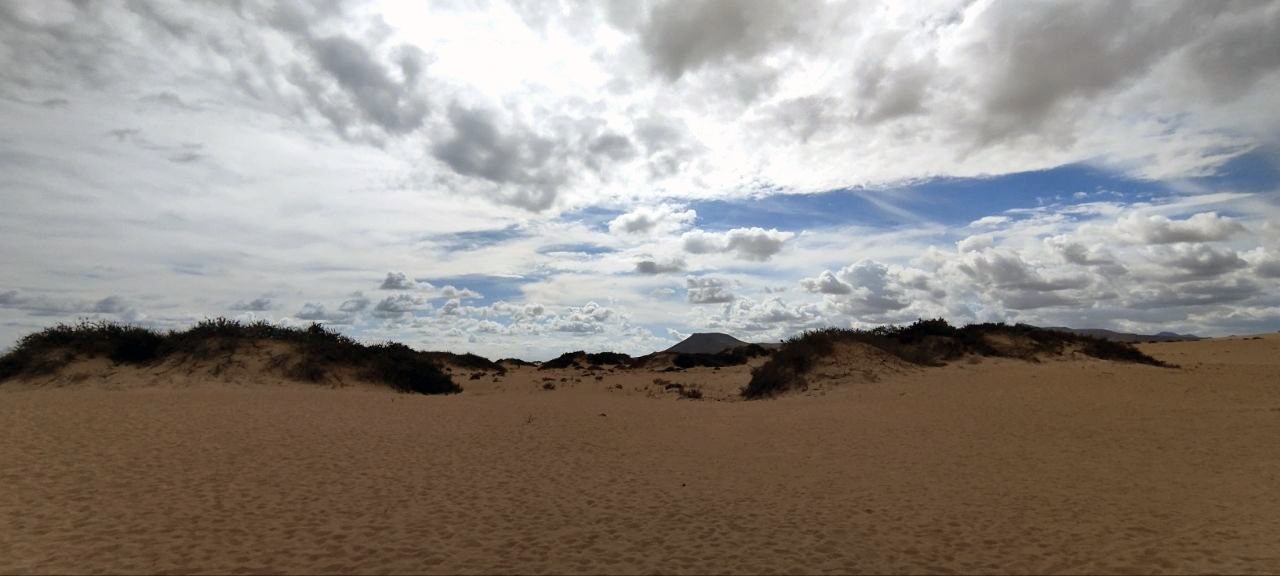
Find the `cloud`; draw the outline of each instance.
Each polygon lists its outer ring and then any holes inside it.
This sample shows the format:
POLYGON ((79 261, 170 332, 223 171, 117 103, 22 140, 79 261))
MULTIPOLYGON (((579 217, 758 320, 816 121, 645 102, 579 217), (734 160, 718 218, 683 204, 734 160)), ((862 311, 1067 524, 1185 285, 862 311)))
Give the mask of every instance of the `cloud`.
POLYGON ((669 234, 686 228, 696 220, 696 211, 689 209, 681 210, 677 207, 667 204, 662 204, 655 206, 641 206, 617 217, 609 223, 609 231, 615 235, 647 234, 660 235, 669 234))
POLYGON ((92 308, 92 312, 98 313, 115 314, 122 314, 129 310, 129 306, 125 303, 123 299, 117 296, 110 296, 97 301, 92 308))
POLYGON ((243 301, 237 301, 229 307, 229 310, 236 311, 267 311, 274 307, 273 299, 263 296, 247 302, 243 301))
POLYGON ((685 269, 685 263, 681 258, 666 262, 659 262, 652 260, 643 260, 636 262, 635 268, 635 272, 641 274, 662 274, 680 272, 685 269))
POLYGON ((968 253, 959 260, 957 267, 974 281, 982 285, 995 286, 1000 288, 1046 292, 1085 287, 1089 282, 1085 276, 1077 274, 1053 278, 1046 278, 1032 265, 1024 260, 1020 254, 1012 251, 994 248, 988 251, 977 253, 968 253))
POLYGON ((1255 270, 1258 276, 1265 278, 1280 278, 1280 257, 1272 256, 1257 263, 1255 270))
POLYGON ((381 290, 411 290, 416 288, 417 284, 414 280, 407 277, 404 273, 398 272, 388 272, 386 277, 380 286, 381 290))
POLYGON ((800 281, 801 286, 810 292, 824 294, 831 294, 835 295, 850 294, 853 290, 852 286, 836 277, 836 275, 829 270, 825 270, 816 278, 805 278, 800 281))
POLYGON ((650 13, 640 33, 641 42, 653 68, 668 80, 677 80, 687 72, 720 63, 752 60, 778 47, 791 43, 812 33, 815 26, 806 21, 821 14, 818 3, 805 1, 769 2, 744 2, 732 0, 695 0, 659 3, 650 13))
POLYGON ((1189 277, 1200 278, 1216 277, 1246 267, 1247 263, 1232 249, 1216 249, 1205 243, 1195 244, 1181 244, 1153 249, 1149 252, 1155 260, 1182 272, 1189 277))
POLYGON ((354 313, 363 311, 369 306, 370 302, 369 298, 364 297, 362 293, 357 292, 352 294, 350 298, 343 301, 339 307, 339 311, 346 313, 354 313))
POLYGON ((454 104, 448 109, 448 122, 453 134, 450 138, 434 144, 431 148, 432 155, 460 175, 478 178, 504 187, 491 191, 504 202, 533 211, 544 210, 552 205, 560 188, 566 185, 569 179, 568 171, 562 162, 565 152, 551 139, 545 138, 522 126, 515 126, 513 132, 505 133, 499 128, 497 116, 493 111, 454 104))
POLYGON ((55 317, 59 316, 108 314, 116 316, 127 321, 135 319, 140 315, 124 298, 114 295, 91 301, 67 297, 23 294, 16 290, 8 290, 0 293, 0 308, 5 308, 23 311, 33 316, 55 317))
POLYGON ((580 307, 570 307, 553 322, 553 330, 560 332, 579 333, 599 333, 605 330, 604 324, 614 316, 614 312, 610 309, 599 305, 594 302, 590 302, 580 307))
POLYGON ((974 221, 969 224, 970 228, 979 228, 996 227, 1008 223, 1010 220, 1009 216, 999 215, 993 216, 986 216, 974 221))
MULTIPOLYGON (((425 66, 425 58, 421 50, 410 46, 398 47, 396 59, 397 72, 404 79, 399 82, 392 80, 387 69, 373 58, 365 46, 348 37, 339 35, 311 39, 309 45, 313 56, 322 69, 330 74, 351 102, 361 113, 364 120, 371 122, 391 134, 404 134, 422 126, 427 110, 427 105, 417 84, 425 66)), ((341 129, 344 124, 334 122, 341 129)))
POLYGON ((780 251, 784 242, 794 237, 794 233, 788 232, 781 232, 775 229, 766 230, 756 227, 744 229, 740 228, 731 230, 727 233, 727 250, 736 254, 738 258, 746 260, 761 261, 767 260, 780 251))
POLYGON ((397 295, 385 297, 376 304, 371 313, 374 317, 385 319, 390 319, 401 318, 421 308, 424 303, 421 299, 409 294, 397 294, 397 295))
POLYGON ((887 265, 875 261, 863 260, 842 268, 836 273, 826 270, 816 278, 805 278, 799 283, 808 291, 827 295, 826 304, 841 313, 857 318, 881 315, 906 308, 911 302, 899 274, 892 272, 887 265))
POLYGON ((459 298, 453 298, 446 301, 436 312, 438 316, 461 316, 465 310, 459 298))
POLYGON ((0 292, 0 340, 23 328, 88 316, 138 319, 173 328, 233 306, 251 308, 264 279, 291 301, 272 301, 362 338, 529 354, 548 352, 557 324, 582 328, 580 345, 648 346, 667 325, 685 334, 713 324, 771 337, 820 321, 841 325, 931 317, 1228 332, 1271 318, 1280 292, 1272 171, 1280 117, 1272 103, 1280 85, 1280 5, 1039 2, 1028 8, 992 2, 890 3, 723 1, 537 5, 322 2, 120 2, 0 2, 0 143, 3 265, 22 291, 0 292), (440 289, 401 274, 369 297, 368 270, 400 270, 409 262, 425 263, 440 289), (565 310, 595 300, 614 312, 606 322, 577 324, 565 310), (901 205, 920 218, 893 229, 882 207, 901 205), (865 196, 873 190, 880 206, 824 201, 865 196), (933 203, 939 188, 964 195, 933 203), (725 283, 689 286, 686 275, 725 283), (794 287, 776 302, 773 287, 794 287))
POLYGON ((732 302, 736 296, 728 290, 729 282, 723 279, 708 277, 687 277, 686 282, 687 297, 689 303, 698 304, 710 304, 732 302))
POLYGON ((704 330, 713 330, 740 335, 748 332, 752 341, 777 341, 804 330, 831 325, 833 320, 823 313, 818 305, 810 303, 795 304, 787 302, 778 297, 770 297, 763 300, 741 297, 717 307, 707 307, 698 309, 706 314, 695 323, 704 330))
POLYGON ((293 315, 295 319, 326 324, 343 325, 348 325, 352 323, 355 317, 353 314, 346 312, 331 312, 321 303, 306 302, 298 312, 293 315))
POLYGON ((312 303, 305 303, 301 309, 294 316, 299 319, 304 320, 312 320, 316 321, 325 320, 330 316, 322 304, 312 303))
POLYGON ((1238 222, 1220 216, 1215 212, 1198 213, 1184 220, 1176 221, 1160 215, 1145 215, 1135 212, 1123 216, 1115 226, 1121 236, 1142 244, 1164 244, 1202 242, 1226 240, 1234 234, 1246 231, 1244 226, 1238 222))
POLYGON ((462 300, 483 298, 483 294, 464 288, 458 288, 451 285, 445 285, 440 290, 438 297, 450 299, 455 299, 462 300))
POLYGON ((737 228, 724 233, 712 233, 696 230, 684 233, 681 238, 683 249, 690 254, 733 253, 738 259, 753 261, 765 261, 780 252, 784 243, 796 235, 791 232, 785 232, 774 229, 767 230, 757 227, 750 228, 737 228))

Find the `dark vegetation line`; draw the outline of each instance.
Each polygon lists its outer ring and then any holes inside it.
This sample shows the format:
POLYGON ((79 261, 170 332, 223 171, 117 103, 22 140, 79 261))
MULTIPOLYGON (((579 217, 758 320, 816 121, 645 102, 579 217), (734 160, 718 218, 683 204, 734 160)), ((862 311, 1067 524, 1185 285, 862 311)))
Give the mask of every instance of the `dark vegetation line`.
POLYGON ((1068 347, 1095 358, 1168 367, 1165 363, 1149 356, 1128 343, 1116 342, 1091 336, 1046 329, 1024 324, 1008 325, 1001 323, 972 324, 957 329, 942 319, 921 320, 906 326, 884 326, 868 330, 830 328, 805 332, 786 341, 767 362, 752 370, 752 379, 742 391, 742 396, 749 399, 769 397, 788 391, 807 388, 804 376, 814 367, 816 361, 833 353, 838 343, 863 343, 879 349, 908 363, 926 366, 941 366, 950 361, 969 355, 1016 358, 1036 362, 1039 355, 1061 355, 1068 347), (992 342, 992 337, 1009 339, 1015 346, 1001 346, 992 342))
POLYGON ((757 344, 748 344, 715 353, 685 353, 657 352, 638 357, 632 357, 624 353, 610 352, 589 353, 580 350, 566 353, 540 364, 539 369, 588 368, 596 368, 607 364, 629 369, 643 369, 669 360, 672 366, 667 370, 680 370, 697 367, 727 367, 745 364, 752 358, 769 355, 770 351, 757 344))
POLYGON ((438 364, 442 359, 469 368, 504 371, 501 366, 474 354, 459 355, 441 352, 420 352, 398 343, 366 345, 316 324, 303 328, 280 327, 262 321, 246 324, 223 318, 202 321, 187 330, 160 332, 146 328, 106 322, 82 321, 76 324, 62 324, 25 336, 11 351, 0 358, 0 382, 17 376, 49 374, 79 357, 106 357, 117 364, 150 365, 173 359, 207 360, 236 349, 237 345, 263 341, 290 343, 295 346, 296 356, 291 363, 281 366, 284 376, 300 381, 321 382, 336 368, 354 369, 358 375, 371 381, 383 383, 400 392, 428 394, 456 393, 462 390, 438 364))
MULTIPOLYGON (((503 362, 524 366, 533 364, 510 358, 497 363, 475 354, 417 351, 398 343, 364 345, 315 323, 306 328, 281 327, 261 321, 247 324, 223 318, 202 321, 187 330, 165 332, 102 321, 59 325, 25 336, 11 351, 0 357, 0 381, 20 376, 51 374, 79 357, 106 357, 117 364, 149 365, 171 360, 208 360, 231 353, 240 345, 264 341, 290 343, 294 353, 274 367, 289 379, 321 383, 337 370, 354 370, 357 376, 405 392, 428 394, 455 393, 463 390, 441 366, 446 363, 465 369, 506 373, 503 362)), ((820 359, 833 353, 837 344, 854 342, 869 345, 911 364, 937 366, 969 355, 1007 357, 1036 361, 1039 355, 1059 355, 1070 349, 1095 358, 1167 366, 1127 343, 1026 325, 975 324, 957 328, 940 319, 863 330, 831 328, 809 331, 788 340, 763 364, 752 370, 752 378, 741 394, 748 399, 768 397, 807 386, 805 376, 820 359)), ((540 364, 543 369, 609 365, 625 368, 645 368, 665 352, 635 358, 616 352, 587 353, 579 350, 540 364)), ((753 344, 713 354, 680 353, 671 358, 672 370, 740 365, 755 357, 769 355, 771 351, 753 344)))

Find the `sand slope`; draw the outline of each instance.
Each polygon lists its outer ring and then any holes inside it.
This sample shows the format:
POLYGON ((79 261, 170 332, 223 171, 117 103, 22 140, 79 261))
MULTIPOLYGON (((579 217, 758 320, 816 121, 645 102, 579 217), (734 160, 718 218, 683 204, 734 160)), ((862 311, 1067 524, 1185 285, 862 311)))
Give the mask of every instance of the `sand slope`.
POLYGON ((1008 359, 866 374, 860 366, 809 393, 753 403, 728 400, 747 377, 746 367, 638 374, 520 369, 502 377, 458 378, 468 392, 446 397, 412 396, 359 388, 185 382, 107 390, 88 379, 69 386, 0 385, 0 573, 295 572, 573 573, 1128 572, 1278 572, 1280 563, 1280 337, 1143 345, 1144 351, 1183 367, 1169 369, 1078 359, 1031 364, 1008 359), (650 382, 659 376, 705 387, 707 400, 682 400, 650 382), (554 378, 555 391, 542 390, 543 378, 554 378))

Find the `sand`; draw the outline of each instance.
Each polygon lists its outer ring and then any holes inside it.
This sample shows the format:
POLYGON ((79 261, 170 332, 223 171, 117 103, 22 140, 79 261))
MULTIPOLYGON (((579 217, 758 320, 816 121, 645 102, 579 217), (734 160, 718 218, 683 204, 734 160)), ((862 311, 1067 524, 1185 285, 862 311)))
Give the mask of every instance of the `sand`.
POLYGON ((1280 573, 1280 336, 1267 337, 1142 345, 1145 352, 1183 367, 1168 369, 1077 358, 1036 364, 1009 360, 961 361, 940 369, 851 367, 802 394, 754 403, 730 400, 747 378, 746 368, 639 374, 521 369, 497 379, 456 371, 467 392, 449 397, 409 396, 366 387, 342 388, 167 378, 134 387, 86 376, 60 385, 0 385, 0 573, 846 573, 873 572, 914 573, 1280 573), (682 400, 654 377, 703 387, 704 400, 682 400))

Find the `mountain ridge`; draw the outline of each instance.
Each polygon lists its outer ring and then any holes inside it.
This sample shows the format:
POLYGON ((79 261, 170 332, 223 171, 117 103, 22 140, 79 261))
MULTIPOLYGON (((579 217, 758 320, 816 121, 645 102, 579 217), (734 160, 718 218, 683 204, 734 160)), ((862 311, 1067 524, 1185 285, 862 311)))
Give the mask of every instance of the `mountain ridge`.
POLYGON ((1092 328, 1046 327, 1045 329, 1095 337, 1118 342, 1168 342, 1201 340, 1205 338, 1190 334, 1181 334, 1165 331, 1149 335, 1114 331, 1106 329, 1092 328))

